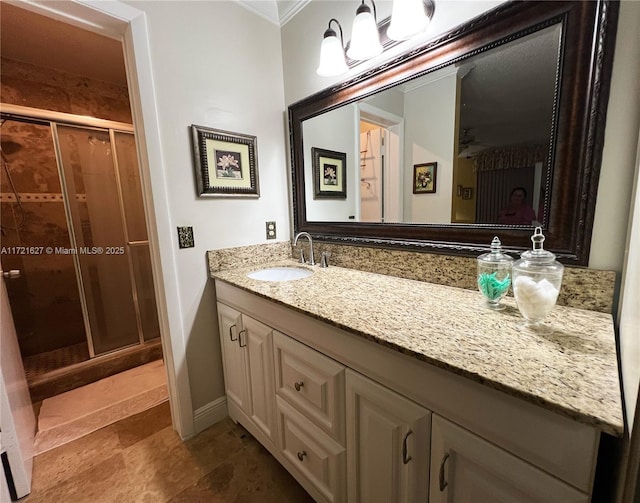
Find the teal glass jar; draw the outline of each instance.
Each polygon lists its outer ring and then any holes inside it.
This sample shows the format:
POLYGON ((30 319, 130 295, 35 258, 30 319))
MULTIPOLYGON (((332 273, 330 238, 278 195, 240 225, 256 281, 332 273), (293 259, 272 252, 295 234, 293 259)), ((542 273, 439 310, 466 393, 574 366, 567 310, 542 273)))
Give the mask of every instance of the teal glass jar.
POLYGON ((503 253, 501 243, 497 236, 491 241, 491 251, 481 255, 477 258, 477 281, 478 287, 485 300, 486 307, 493 310, 501 310, 505 308, 501 301, 508 291, 511 284, 513 258, 503 253))

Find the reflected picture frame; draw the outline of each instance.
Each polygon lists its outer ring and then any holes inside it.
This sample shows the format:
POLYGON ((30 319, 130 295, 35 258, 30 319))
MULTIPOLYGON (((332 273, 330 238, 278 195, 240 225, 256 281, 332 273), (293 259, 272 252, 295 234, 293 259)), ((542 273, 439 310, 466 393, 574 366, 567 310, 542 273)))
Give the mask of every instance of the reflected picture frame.
POLYGON ((436 193, 437 162, 430 162, 426 163, 415 164, 413 168, 413 194, 436 193))
POLYGON ((314 199, 320 198, 325 199, 346 199, 347 194, 346 189, 347 185, 346 168, 346 153, 312 147, 313 182, 314 188, 314 199))
POLYGON ((473 188, 471 187, 463 187, 462 190, 462 199, 465 200, 471 200, 473 196, 473 188))
POLYGON ((251 135, 220 130, 203 126, 191 125, 191 132, 197 191, 199 197, 237 197, 260 198, 259 189, 257 159, 257 137, 251 135))

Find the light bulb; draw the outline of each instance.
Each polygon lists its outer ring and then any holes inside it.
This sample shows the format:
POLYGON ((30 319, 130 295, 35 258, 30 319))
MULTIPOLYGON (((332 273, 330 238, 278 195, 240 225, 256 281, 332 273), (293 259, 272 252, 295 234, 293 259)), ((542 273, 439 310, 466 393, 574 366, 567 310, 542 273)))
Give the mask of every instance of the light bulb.
POLYGON ((383 48, 380 42, 378 28, 375 19, 368 6, 363 4, 358 8, 356 17, 354 20, 352 30, 352 37, 349 48, 346 55, 351 59, 356 60, 364 60, 372 58, 382 53, 383 48))

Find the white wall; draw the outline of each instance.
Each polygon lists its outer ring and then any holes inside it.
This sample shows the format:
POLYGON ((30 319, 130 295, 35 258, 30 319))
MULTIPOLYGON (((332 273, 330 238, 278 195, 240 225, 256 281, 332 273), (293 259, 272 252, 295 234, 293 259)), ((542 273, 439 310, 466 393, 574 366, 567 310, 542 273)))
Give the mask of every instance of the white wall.
POLYGON ((303 126, 303 135, 305 139, 304 152, 305 182, 305 196, 307 203, 307 221, 339 221, 348 222, 350 216, 356 216, 359 195, 358 190, 359 157, 358 146, 358 113, 355 105, 338 108, 325 114, 306 120, 303 126), (343 199, 326 199, 320 198, 314 199, 314 179, 312 153, 311 148, 319 148, 346 154, 346 169, 347 173, 346 188, 347 197, 343 199))
POLYGON ((627 232, 631 193, 635 162, 637 135, 640 124, 640 29, 640 3, 635 0, 621 0, 618 28, 611 83, 611 92, 608 108, 602 164, 598 190, 589 265, 593 268, 621 271, 627 232))
POLYGON ((454 147, 455 143, 456 99, 457 75, 451 71, 448 75, 410 91, 405 94, 405 158, 405 183, 404 187, 405 219, 413 223, 436 223, 447 224, 451 223, 451 217, 454 147), (413 165, 437 161, 436 182, 436 193, 413 194, 413 165), (437 117, 437 120, 430 120, 430 117, 437 117))
MULTIPOLYGON (((635 157, 636 135, 640 121, 640 32, 637 28, 640 24, 640 1, 622 0, 621 5, 609 107, 589 266, 593 268, 621 271, 622 267, 635 157)), ((404 43, 378 57, 356 67, 344 76, 331 78, 318 77, 315 72, 320 43, 329 18, 336 17, 343 23, 346 41, 350 38, 350 25, 359 1, 353 0, 337 2, 333 1, 314 0, 282 28, 284 68, 285 100, 287 105, 339 82, 350 78, 371 67, 376 66, 400 52, 416 46, 502 3, 502 1, 460 1, 436 2, 436 13, 430 26, 423 36, 416 40, 404 43)), ((388 2, 375 2, 385 6, 388 2)))
MULTIPOLYGON (((454 0, 436 2, 436 14, 424 34, 410 41, 406 41, 378 56, 353 68, 346 75, 339 77, 320 77, 315 73, 319 60, 319 48, 329 20, 334 17, 342 24, 345 42, 351 39, 351 24, 361 0, 312 0, 307 6, 282 27, 282 43, 284 67, 285 98, 287 106, 335 83, 346 80, 395 56, 427 41, 502 3, 507 0, 454 0)), ((376 4, 379 20, 389 17, 391 11, 392 0, 377 0, 376 4)))
POLYGON ((285 145, 284 98, 279 27, 235 4, 227 1, 203 2, 126 1, 132 6, 146 13, 165 171, 163 175, 169 188, 168 203, 174 233, 176 226, 193 226, 195 248, 176 250, 176 264, 193 410, 197 409, 224 395, 220 348, 216 331, 215 300, 212 282, 208 278, 206 250, 265 242, 265 220, 277 221, 278 241, 290 239, 287 168, 285 145), (257 136, 257 157, 261 197, 257 199, 205 199, 197 198, 189 128, 193 124, 257 136))

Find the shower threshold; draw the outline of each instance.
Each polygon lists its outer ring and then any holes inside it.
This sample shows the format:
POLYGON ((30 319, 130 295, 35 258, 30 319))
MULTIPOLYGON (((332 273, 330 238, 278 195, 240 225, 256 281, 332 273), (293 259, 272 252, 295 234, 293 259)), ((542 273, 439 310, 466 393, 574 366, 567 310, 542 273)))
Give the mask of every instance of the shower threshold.
MULTIPOLYGON (((68 358, 68 366, 47 370, 47 362, 40 361, 38 367, 28 365, 34 361, 25 359, 25 371, 32 402, 39 402, 45 399, 116 374, 162 358, 161 340, 157 338, 147 342, 90 359, 76 360, 83 357, 81 348, 71 347, 62 358, 68 358)), ((54 360, 53 366, 58 355, 49 355, 49 360, 54 360)))

